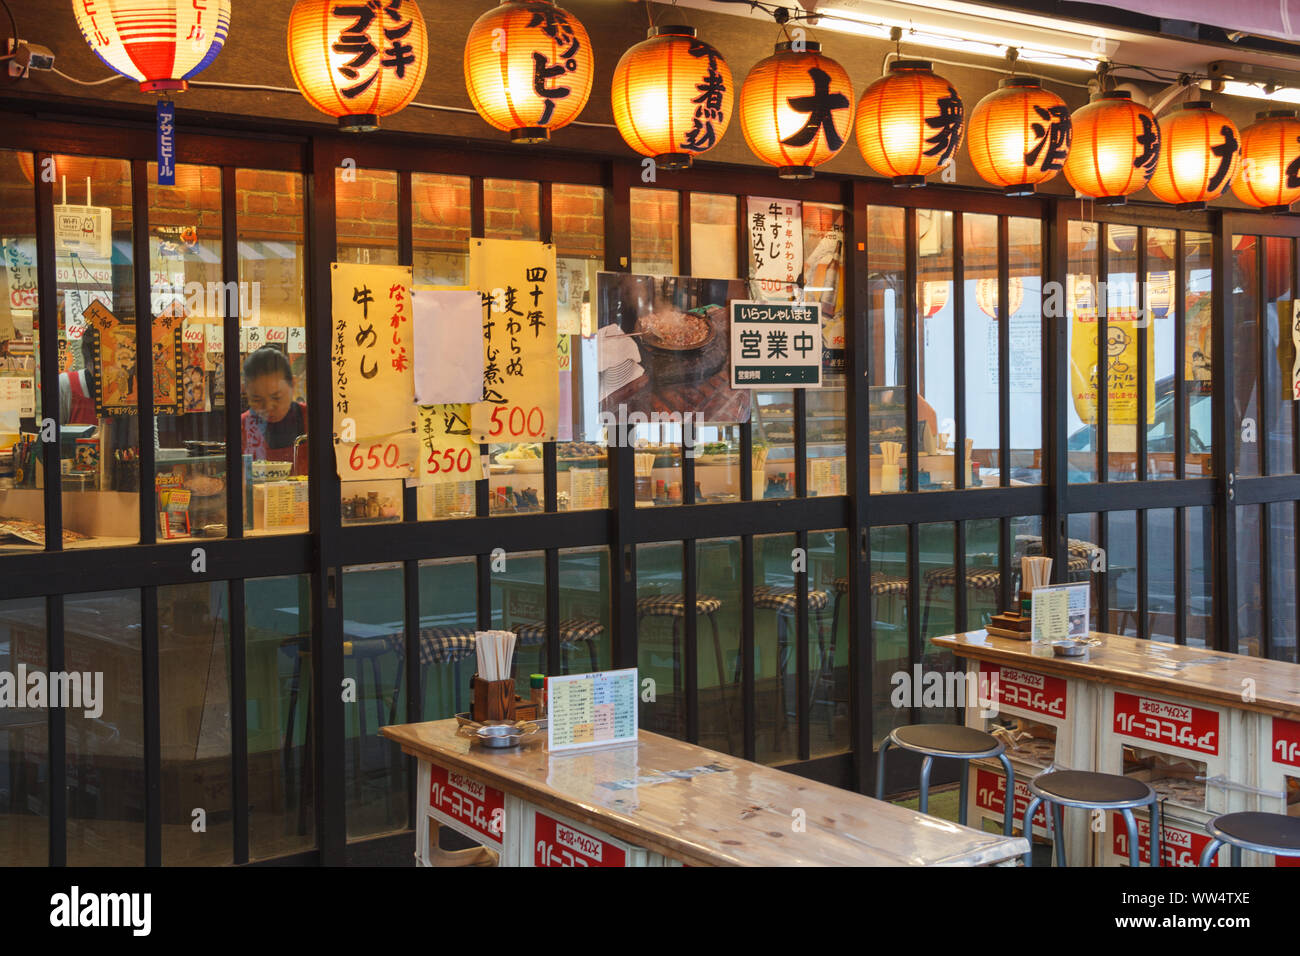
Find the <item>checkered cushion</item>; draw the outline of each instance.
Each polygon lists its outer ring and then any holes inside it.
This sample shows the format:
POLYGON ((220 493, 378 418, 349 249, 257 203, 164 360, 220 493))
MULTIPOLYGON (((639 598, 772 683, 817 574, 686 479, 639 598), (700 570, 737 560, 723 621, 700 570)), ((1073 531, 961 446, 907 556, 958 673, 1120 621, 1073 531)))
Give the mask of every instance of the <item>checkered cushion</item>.
MULTIPOLYGON (((572 618, 559 621, 561 643, 567 645, 595 640, 603 633, 604 627, 600 621, 587 618, 572 618)), ((536 646, 545 642, 546 628, 544 620, 515 625, 513 629, 521 646, 536 646)))
MULTIPOLYGON (((475 635, 473 630, 452 627, 433 626, 420 629, 419 648, 420 665, 450 663, 472 655, 475 651, 475 635)), ((391 650, 399 655, 405 655, 405 634, 398 632, 384 638, 391 650)))
MULTIPOLYGON (((993 590, 999 586, 1000 574, 998 568, 980 567, 967 567, 965 574, 966 587, 976 590, 993 590)), ((930 570, 925 573, 924 578, 926 585, 930 587, 953 587, 957 580, 957 567, 945 567, 930 570)))
MULTIPOLYGON (((779 612, 794 612, 796 608, 796 593, 793 588, 786 588, 774 586, 761 585, 754 587, 754 608, 775 610, 779 612)), ((810 589, 808 593, 808 610, 818 611, 824 609, 828 603, 828 596, 825 591, 810 589)))
MULTIPOLYGON (((637 614, 643 616, 662 616, 685 617, 686 597, 681 594, 663 594, 637 598, 637 614)), ((704 595, 697 595, 696 604, 698 614, 713 614, 721 608, 723 602, 715 597, 704 595)))
MULTIPOLYGON (((873 572, 870 584, 870 593, 877 596, 896 595, 905 595, 908 590, 908 581, 906 577, 898 577, 886 575, 882 572, 873 572)), ((841 577, 834 580, 834 587, 837 593, 843 594, 848 592, 848 577, 841 577)))

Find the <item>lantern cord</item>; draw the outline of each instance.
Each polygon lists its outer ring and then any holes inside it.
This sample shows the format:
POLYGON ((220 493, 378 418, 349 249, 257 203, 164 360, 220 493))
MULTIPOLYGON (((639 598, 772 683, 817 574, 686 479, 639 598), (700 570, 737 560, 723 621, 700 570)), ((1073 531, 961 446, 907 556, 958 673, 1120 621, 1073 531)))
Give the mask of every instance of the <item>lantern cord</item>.
POLYGON ((96 86, 122 79, 126 79, 126 75, 116 73, 106 78, 94 81, 84 81, 64 73, 56 67, 52 67, 50 71, 64 79, 81 86, 96 86))

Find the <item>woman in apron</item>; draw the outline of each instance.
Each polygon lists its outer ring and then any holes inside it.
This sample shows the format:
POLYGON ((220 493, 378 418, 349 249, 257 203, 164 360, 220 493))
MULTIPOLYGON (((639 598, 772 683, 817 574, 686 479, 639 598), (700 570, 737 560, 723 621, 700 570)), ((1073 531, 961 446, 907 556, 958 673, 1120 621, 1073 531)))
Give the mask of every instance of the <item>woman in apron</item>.
POLYGON ((265 346, 251 353, 244 362, 243 373, 248 409, 241 417, 243 454, 251 455, 254 460, 294 462, 293 474, 305 474, 306 455, 296 461, 295 446, 297 439, 307 433, 307 411, 304 403, 293 401, 294 381, 290 364, 285 354, 273 347, 265 346))

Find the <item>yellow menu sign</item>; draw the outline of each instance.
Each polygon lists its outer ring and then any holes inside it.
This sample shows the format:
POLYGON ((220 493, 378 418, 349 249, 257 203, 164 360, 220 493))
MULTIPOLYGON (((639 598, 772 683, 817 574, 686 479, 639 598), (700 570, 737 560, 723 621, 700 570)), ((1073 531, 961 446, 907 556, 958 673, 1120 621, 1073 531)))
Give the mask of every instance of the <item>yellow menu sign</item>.
POLYGON ((420 444, 419 464, 418 471, 420 484, 435 484, 477 480, 483 477, 479 444, 470 434, 470 404, 444 404, 418 407, 419 421, 417 432, 420 444))
POLYGON ((335 435, 350 443, 365 444, 366 440, 415 430, 411 287, 412 273, 411 267, 332 263, 332 327, 330 333, 332 355, 333 417, 335 435))
POLYGON ((483 308, 484 368, 483 401, 471 405, 471 433, 477 442, 522 442, 555 440, 558 420, 559 394, 559 361, 557 351, 556 286, 556 259, 554 245, 528 241, 471 239, 468 285, 479 292, 483 308))

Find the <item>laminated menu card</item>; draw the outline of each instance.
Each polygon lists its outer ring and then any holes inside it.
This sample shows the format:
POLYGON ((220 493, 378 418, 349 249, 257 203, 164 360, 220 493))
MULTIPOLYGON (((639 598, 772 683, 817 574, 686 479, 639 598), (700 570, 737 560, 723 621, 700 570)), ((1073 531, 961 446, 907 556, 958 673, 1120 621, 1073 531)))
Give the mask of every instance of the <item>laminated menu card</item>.
POLYGON ((637 668, 548 678, 547 697, 548 750, 559 751, 632 742, 636 741, 638 731, 637 668))

